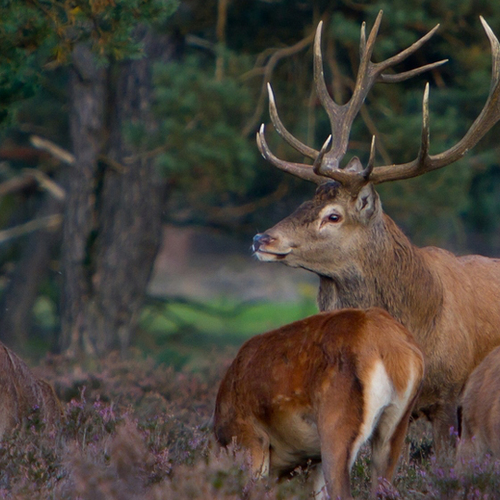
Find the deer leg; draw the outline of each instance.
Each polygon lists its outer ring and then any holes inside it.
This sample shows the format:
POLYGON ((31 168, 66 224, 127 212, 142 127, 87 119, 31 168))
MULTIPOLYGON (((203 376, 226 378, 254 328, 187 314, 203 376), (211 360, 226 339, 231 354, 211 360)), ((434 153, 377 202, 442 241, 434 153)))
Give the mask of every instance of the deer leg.
POLYGON ((446 403, 437 403, 430 415, 430 419, 432 426, 433 437, 435 453, 438 458, 442 458, 446 456, 446 453, 448 449, 454 450, 456 446, 456 439, 453 431, 457 431, 458 429, 457 407, 455 399, 449 398, 453 401, 446 403))
POLYGON ((470 423, 466 418, 462 416, 462 431, 458 443, 456 455, 455 470, 460 474, 464 472, 471 464, 477 460, 481 460, 484 456, 485 451, 487 447, 484 442, 481 435, 475 435, 470 425, 470 423))
POLYGON ((353 445, 359 432, 359 425, 355 424, 355 429, 348 411, 341 412, 337 415, 328 415, 328 417, 323 419, 319 419, 318 428, 321 444, 322 469, 327 492, 331 499, 351 499, 350 476, 350 468, 351 462, 355 458, 351 456, 354 451, 353 445))
POLYGON ((245 444, 245 448, 247 448, 249 452, 251 473, 253 477, 258 479, 269 476, 270 464, 270 445, 268 440, 261 437, 256 437, 245 444))
POLYGON ((378 479, 381 477, 391 482, 400 457, 408 427, 413 404, 410 404, 401 418, 400 413, 393 407, 389 407, 382 416, 378 425, 374 432, 371 442, 372 446, 372 478, 371 493, 373 498, 375 498, 378 484, 378 479))
POLYGON ((322 467, 320 466, 316 466, 312 474, 313 486, 313 490, 312 497, 316 500, 328 500, 329 498, 326 485, 325 478, 322 467))
POLYGON ((333 442, 324 453, 322 449, 322 470, 324 475, 324 479, 326 483, 326 489, 331 499, 352 499, 350 486, 349 461, 349 448, 343 443, 339 443, 337 439, 336 446, 333 442))

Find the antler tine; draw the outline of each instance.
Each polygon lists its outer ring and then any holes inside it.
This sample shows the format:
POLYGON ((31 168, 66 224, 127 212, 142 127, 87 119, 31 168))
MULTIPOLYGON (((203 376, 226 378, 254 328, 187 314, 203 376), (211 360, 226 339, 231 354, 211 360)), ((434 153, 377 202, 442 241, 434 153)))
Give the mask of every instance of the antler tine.
MULTIPOLYGON (((419 49, 434 35, 439 28, 441 24, 438 24, 433 28, 426 34, 407 48, 395 55, 379 63, 376 63, 373 65, 377 75, 381 75, 381 73, 390 67, 394 66, 402 62, 419 49)), ((436 63, 432 63, 440 65, 444 64, 443 60, 436 63)), ((422 68, 417 68, 418 71, 422 68)))
POLYGON ((429 83, 427 83, 424 92, 423 100, 422 105, 422 113, 423 117, 422 121, 421 144, 418 157, 419 159, 419 163, 424 165, 427 160, 429 156, 430 137, 429 120, 429 83))
POLYGON ((283 125, 279 117, 276 105, 273 91, 269 82, 267 85, 269 100, 269 113, 275 129, 282 138, 291 146, 305 156, 314 160, 318 157, 318 151, 304 144, 290 133, 283 125))
POLYGON ((318 155, 313 164, 313 170, 317 175, 320 167, 324 156, 328 147, 331 143, 332 137, 330 134, 325 141, 318 155))
POLYGON ((324 178, 315 173, 310 165, 284 161, 276 157, 270 150, 265 139, 265 126, 263 123, 257 133, 256 139, 259 150, 263 158, 278 168, 286 172, 294 175, 305 180, 320 184, 324 182, 324 178))
POLYGON ((361 59, 366 49, 366 22, 363 21, 361 26, 360 39, 360 59, 361 59))
POLYGON ((366 41, 365 24, 361 27, 360 43, 361 61, 352 96, 349 102, 343 105, 336 104, 330 96, 327 89, 324 77, 321 47, 321 40, 322 22, 319 23, 316 33, 314 45, 314 79, 318 96, 329 117, 332 133, 332 146, 329 152, 325 154, 322 162, 317 171, 319 175, 332 178, 339 177, 335 174, 338 170, 340 162, 347 150, 352 123, 363 103, 366 96, 375 80, 370 71, 372 64, 370 60, 382 18, 383 12, 381 9, 366 41))
POLYGON ((365 170, 366 174, 366 178, 369 178, 374 167, 375 156, 376 152, 376 137, 377 136, 373 135, 371 144, 369 160, 367 166, 365 170))
POLYGON ((492 52, 492 76, 491 83, 490 92, 493 92, 494 87, 498 85, 500 77, 500 43, 488 24, 482 16, 479 16, 483 27, 489 39, 492 52))
MULTIPOLYGON (((334 132, 334 124, 340 112, 341 108, 340 106, 336 104, 330 96, 327 89, 324 77, 323 64, 321 48, 321 36, 323 21, 320 21, 316 30, 314 45, 314 80, 317 94, 330 119, 332 126, 332 132, 334 132)), ((335 139, 335 134, 332 135, 335 139)))
MULTIPOLYGON (((370 63, 371 58, 380 26, 383 14, 383 10, 380 10, 368 37, 368 41, 361 44, 364 45, 364 49, 361 54, 360 68, 358 72, 358 79, 364 76, 362 72, 366 72, 367 67, 370 63)), ((362 38, 365 31, 362 25, 362 38)))
POLYGON ((464 136, 458 143, 442 153, 435 155, 428 155, 429 141, 428 90, 424 93, 422 139, 421 145, 418 157, 410 163, 379 167, 375 168, 370 176, 369 180, 375 184, 414 177, 446 166, 460 159, 472 148, 476 145, 479 141, 500 119, 500 43, 486 21, 481 17, 481 22, 490 42, 492 54, 492 73, 489 96, 481 112, 464 136))
POLYGON ((425 65, 415 69, 400 73, 392 74, 382 74, 377 77, 377 82, 386 83, 398 83, 407 80, 424 72, 429 71, 442 65, 448 62, 448 59, 444 59, 436 62, 425 65))

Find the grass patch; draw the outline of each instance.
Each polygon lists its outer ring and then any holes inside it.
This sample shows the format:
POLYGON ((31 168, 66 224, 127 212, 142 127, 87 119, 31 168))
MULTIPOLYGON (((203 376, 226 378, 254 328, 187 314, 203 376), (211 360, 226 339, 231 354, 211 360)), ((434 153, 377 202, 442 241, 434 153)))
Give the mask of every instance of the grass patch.
MULTIPOLYGON (((227 297, 219 297, 207 302, 199 302, 182 298, 159 299, 148 298, 141 315, 138 334, 134 340, 134 346, 142 350, 147 355, 152 356, 159 362, 178 369, 189 367, 195 369, 205 365, 207 352, 224 351, 227 347, 232 348, 232 352, 250 337, 273 329, 316 313, 317 309, 315 296, 304 289, 302 300, 295 302, 265 302, 259 301, 243 302, 227 297)), ((46 352, 53 339, 54 331, 58 328, 59 320, 54 303, 47 296, 40 296, 33 309, 34 321, 38 333, 37 340, 31 339, 29 348, 25 353, 36 359, 46 352)))
POLYGON ((314 299, 305 298, 301 301, 296 303, 286 302, 251 302, 241 303, 225 298, 205 303, 186 301, 158 301, 145 307, 141 319, 141 328, 160 336, 167 336, 174 335, 188 331, 197 331, 210 336, 235 337, 239 339, 252 336, 300 319, 317 312, 317 307, 314 299))
POLYGON ((196 367, 202 365, 208 351, 219 351, 228 347, 237 348, 250 337, 273 329, 316 313, 317 307, 314 299, 308 297, 298 302, 256 302, 242 303, 226 298, 220 298, 210 302, 201 303, 179 299, 168 301, 152 300, 144 309, 140 322, 141 331, 135 345, 148 354, 153 356, 160 362, 179 368, 187 366, 196 367))

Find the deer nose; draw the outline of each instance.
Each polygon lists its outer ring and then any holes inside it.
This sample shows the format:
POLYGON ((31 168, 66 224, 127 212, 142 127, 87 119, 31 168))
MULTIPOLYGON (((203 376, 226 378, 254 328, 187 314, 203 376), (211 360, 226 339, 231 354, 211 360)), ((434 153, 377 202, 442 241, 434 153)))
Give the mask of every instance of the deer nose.
POLYGON ((269 244, 275 240, 276 239, 272 237, 265 233, 260 234, 260 233, 256 235, 255 235, 253 239, 253 243, 252 248, 253 252, 257 252, 262 245, 264 245, 269 244))

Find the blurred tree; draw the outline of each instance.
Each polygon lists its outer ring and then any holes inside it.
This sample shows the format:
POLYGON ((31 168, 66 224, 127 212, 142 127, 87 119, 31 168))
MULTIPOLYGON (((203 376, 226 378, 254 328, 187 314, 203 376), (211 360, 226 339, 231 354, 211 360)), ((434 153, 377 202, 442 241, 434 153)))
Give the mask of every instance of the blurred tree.
MULTIPOLYGON (((105 352, 108 348, 128 345, 157 245, 160 219, 177 224, 203 224, 248 237, 288 213, 315 188, 283 174, 259 158, 253 135, 262 121, 268 122, 266 84, 271 79, 282 120, 291 132, 317 149, 329 133, 329 123, 312 86, 312 34, 319 19, 325 20, 323 43, 325 70, 330 91, 338 102, 345 102, 350 94, 358 63, 359 27, 364 20, 370 28, 380 7, 386 10, 373 59, 385 58, 405 48, 440 21, 441 30, 425 47, 396 69, 401 70, 449 57, 449 64, 402 84, 375 86, 353 127, 349 154, 367 158, 371 134, 378 135, 378 164, 409 160, 416 155, 420 138, 421 102, 425 80, 431 83, 431 152, 436 153, 457 141, 480 111, 489 89, 490 57, 489 46, 476 14, 484 15, 496 33, 500 33, 500 4, 467 0, 437 2, 410 0, 379 1, 281 0, 184 0, 166 23, 175 2, 168 0, 22 0, 0 0, 0 45, 0 113, 11 130, 42 133, 69 149, 75 158, 75 166, 61 168, 69 172, 67 182, 60 180, 68 193, 62 233, 61 294, 62 348, 72 351, 105 352), (169 196, 163 204, 158 172, 167 179, 169 196), (154 62, 154 93, 149 79, 154 62), (152 38, 151 23, 160 28, 152 38)), ((493 131, 460 163, 416 179, 385 185, 380 190, 386 210, 409 232, 416 243, 444 245, 459 251, 480 250, 485 253, 499 253, 500 208, 499 204, 498 145, 493 131)), ((35 213, 33 206, 21 217, 16 209, 24 198, 4 197, 0 223, 12 225, 35 213)), ((278 156, 294 161, 304 161, 269 128, 268 141, 278 156)), ((14 261, 25 240, 4 259, 14 261)), ((6 339, 10 330, 2 327, 3 313, 0 317, 0 330, 6 339)), ((55 166, 44 170, 54 176, 55 166)))
MULTIPOLYGON (((4 119, 11 118, 15 103, 33 93, 52 66, 69 65, 69 127, 75 166, 67 184, 67 199, 62 236, 61 348, 68 353, 104 354, 110 349, 128 347, 159 241, 162 196, 161 183, 149 158, 142 156, 142 141, 125 136, 127 128, 136 121, 154 126, 150 113, 151 91, 151 63, 161 52, 168 54, 169 40, 151 35, 151 22, 162 23, 177 4, 172 0, 116 0, 57 2, 39 0, 34 2, 2 1, 0 13, 4 22, 0 37, 6 48, 0 59, 0 76, 5 90, 0 104, 4 119)), ((14 325, 7 317, 19 313, 9 308, 2 316, 4 325, 14 325)), ((4 332, 4 339, 14 340, 12 332, 4 332)))

